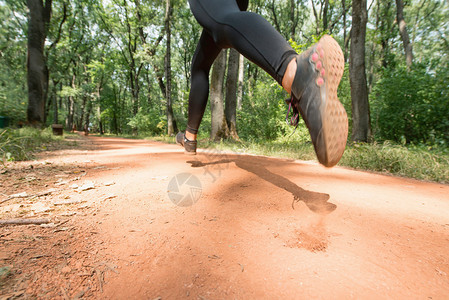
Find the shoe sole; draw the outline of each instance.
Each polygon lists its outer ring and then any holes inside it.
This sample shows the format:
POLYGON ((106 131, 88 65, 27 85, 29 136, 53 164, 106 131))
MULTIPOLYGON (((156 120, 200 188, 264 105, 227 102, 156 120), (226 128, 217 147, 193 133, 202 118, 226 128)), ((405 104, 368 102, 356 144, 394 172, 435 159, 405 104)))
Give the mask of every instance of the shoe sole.
POLYGON ((343 106, 337 96, 337 90, 344 71, 344 57, 341 49, 338 43, 329 35, 325 35, 320 39, 319 43, 325 55, 319 55, 326 73, 323 77, 326 89, 326 97, 324 104, 321 108, 322 122, 322 131, 326 152, 326 161, 321 163, 327 167, 331 167, 337 164, 341 158, 344 152, 348 135, 348 119, 347 114, 343 106))

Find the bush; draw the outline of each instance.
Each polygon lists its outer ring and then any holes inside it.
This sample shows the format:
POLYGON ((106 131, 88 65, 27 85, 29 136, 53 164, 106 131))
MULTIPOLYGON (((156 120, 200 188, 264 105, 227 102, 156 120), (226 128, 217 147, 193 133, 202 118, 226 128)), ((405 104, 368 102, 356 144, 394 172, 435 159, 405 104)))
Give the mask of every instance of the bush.
POLYGON ((61 136, 57 137, 53 135, 50 127, 43 130, 32 128, 10 129, 6 129, 0 132, 0 162, 10 161, 25 160, 30 159, 33 152, 37 150, 45 150, 47 144, 53 141, 63 139, 61 136))
POLYGON ((401 143, 421 143, 445 145, 449 145, 449 107, 448 86, 444 74, 432 74, 427 71, 424 65, 415 65, 409 72, 404 66, 400 66, 395 69, 385 69, 382 78, 374 88, 371 101, 373 132, 377 140, 392 140, 401 143))
POLYGON ((368 170, 398 175, 417 179, 434 181, 444 183, 449 183, 449 157, 444 148, 432 149, 422 146, 411 146, 405 147, 387 141, 381 144, 376 143, 372 144, 353 144, 347 147, 339 165, 347 166, 358 169, 368 170))
POLYGON ((139 109, 138 113, 134 117, 130 118, 128 124, 131 128, 136 129, 139 133, 146 134, 154 134, 158 135, 166 131, 166 121, 164 120, 164 116, 160 115, 158 110, 154 109, 149 109, 146 113, 143 109, 139 109))
POLYGON ((285 116, 287 107, 284 100, 286 99, 286 93, 273 81, 269 82, 261 81, 257 83, 251 98, 246 97, 243 102, 243 109, 237 112, 237 120, 239 135, 242 138, 248 140, 271 140, 275 139, 279 136, 285 134, 285 116))

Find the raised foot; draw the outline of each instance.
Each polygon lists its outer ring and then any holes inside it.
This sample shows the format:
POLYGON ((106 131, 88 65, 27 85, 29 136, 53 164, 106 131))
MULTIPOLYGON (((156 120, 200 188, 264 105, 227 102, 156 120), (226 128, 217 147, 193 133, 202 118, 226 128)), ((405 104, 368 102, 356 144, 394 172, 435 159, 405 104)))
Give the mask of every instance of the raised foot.
POLYGON ((292 100, 294 104, 300 112, 309 130, 318 160, 322 164, 327 167, 331 167, 337 164, 341 158, 344 152, 346 144, 348 132, 348 121, 346 111, 337 96, 337 91, 344 69, 344 58, 340 47, 336 41, 328 35, 324 35, 316 45, 306 51, 297 58, 297 73, 293 82, 292 89, 292 100))
POLYGON ((179 132, 176 136, 176 142, 185 148, 185 152, 184 153, 188 155, 196 155, 197 141, 192 141, 187 139, 184 132, 179 132))

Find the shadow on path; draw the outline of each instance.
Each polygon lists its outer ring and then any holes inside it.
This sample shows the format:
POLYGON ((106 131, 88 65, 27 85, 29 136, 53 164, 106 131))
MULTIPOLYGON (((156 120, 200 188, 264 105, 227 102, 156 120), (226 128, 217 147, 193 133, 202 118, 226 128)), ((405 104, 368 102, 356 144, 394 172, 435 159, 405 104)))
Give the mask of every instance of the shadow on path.
MULTIPOLYGON (((294 198, 292 204, 293 210, 295 202, 304 202, 311 211, 320 214, 326 214, 330 213, 336 209, 336 205, 328 202, 330 197, 328 194, 310 191, 303 189, 288 179, 282 176, 268 170, 264 165, 273 164, 273 159, 261 157, 242 155, 225 155, 225 159, 221 154, 221 159, 213 160, 213 155, 208 155, 208 161, 204 162, 197 160, 186 161, 194 168, 205 167, 212 165, 226 164, 233 162, 240 168, 247 171, 272 184, 291 193, 294 198)), ((277 164, 281 163, 280 159, 277 163, 277 164)))

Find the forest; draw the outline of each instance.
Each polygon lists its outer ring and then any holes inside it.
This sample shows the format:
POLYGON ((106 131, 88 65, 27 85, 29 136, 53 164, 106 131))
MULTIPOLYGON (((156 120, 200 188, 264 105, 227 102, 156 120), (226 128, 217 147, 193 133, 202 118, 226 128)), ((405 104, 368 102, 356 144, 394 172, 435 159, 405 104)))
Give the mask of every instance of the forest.
MULTIPOLYGON (((172 135, 186 128, 191 61, 202 29, 193 16, 186 0, 0 0, 0 116, 8 117, 11 126, 33 125, 39 128, 61 123, 66 130, 88 130, 93 133, 143 136, 172 135)), ((445 147, 449 146, 449 2, 436 0, 399 0, 393 1, 367 0, 252 0, 248 10, 262 15, 300 52, 317 41, 324 34, 330 34, 338 41, 345 55, 346 66, 338 94, 348 113, 350 130, 348 142, 379 142, 390 141, 400 144, 420 144, 445 147)), ((200 130, 200 137, 216 140, 229 139, 248 141, 268 141, 290 134, 294 131, 285 122, 286 105, 284 101, 288 96, 274 80, 234 50, 226 48, 218 57, 211 72, 210 100, 200 130)), ((296 133, 299 139, 308 139, 302 122, 296 133)))

